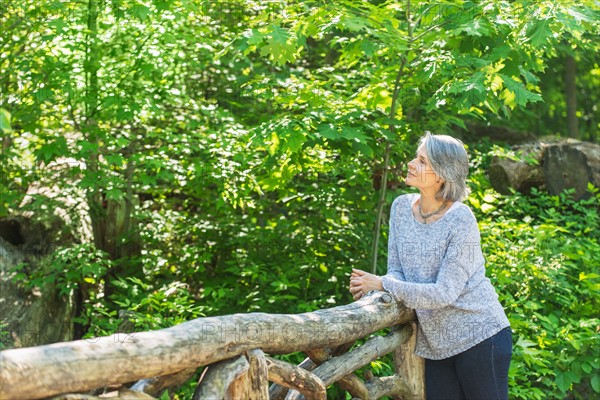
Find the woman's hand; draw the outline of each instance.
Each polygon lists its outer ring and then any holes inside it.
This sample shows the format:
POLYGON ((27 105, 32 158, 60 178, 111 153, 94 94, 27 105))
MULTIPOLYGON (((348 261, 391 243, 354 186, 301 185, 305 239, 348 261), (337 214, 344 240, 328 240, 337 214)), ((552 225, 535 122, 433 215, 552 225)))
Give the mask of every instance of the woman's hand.
POLYGON ((354 300, 358 300, 365 294, 373 290, 383 290, 382 282, 380 277, 376 275, 368 273, 364 271, 357 269, 353 268, 350 281, 350 292, 352 295, 354 300))

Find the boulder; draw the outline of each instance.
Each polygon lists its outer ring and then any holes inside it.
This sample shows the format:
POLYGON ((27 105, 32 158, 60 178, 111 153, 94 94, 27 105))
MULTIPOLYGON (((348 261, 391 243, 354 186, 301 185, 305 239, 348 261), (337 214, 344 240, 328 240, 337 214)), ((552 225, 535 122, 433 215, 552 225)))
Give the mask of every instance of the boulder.
POLYGON ((579 199, 589 196, 589 192, 587 188, 588 183, 592 183, 595 187, 600 187, 600 145, 593 143, 576 141, 572 139, 568 142, 556 143, 547 147, 543 160, 542 167, 547 189, 549 193, 554 195, 558 194, 567 188, 571 188, 575 189, 574 199, 579 199))
POLYGON ((0 219, 0 349, 19 347, 26 347, 71 340, 73 339, 73 304, 58 295, 58 291, 46 291, 44 296, 39 288, 30 289, 23 286, 22 281, 15 279, 17 265, 25 263, 24 269, 19 269, 27 274, 38 268, 58 244, 55 240, 58 235, 41 224, 20 216, 0 219))
POLYGON ((540 143, 530 143, 522 145, 514 146, 511 148, 519 156, 512 158, 495 156, 492 161, 489 168, 489 176, 490 182, 494 189, 503 194, 509 194, 511 188, 523 193, 528 193, 534 187, 539 188, 545 186, 544 175, 541 165, 544 152, 544 145, 540 143))
POLYGON ((595 187, 600 187, 600 145, 594 143, 562 138, 551 137, 511 147, 518 157, 494 157, 489 168, 489 174, 490 182, 494 189, 503 194, 509 194, 511 188, 520 192, 527 193, 534 187, 547 190, 551 195, 556 195, 567 189, 574 189, 574 195, 575 201, 589 196, 588 183, 592 183, 595 187))

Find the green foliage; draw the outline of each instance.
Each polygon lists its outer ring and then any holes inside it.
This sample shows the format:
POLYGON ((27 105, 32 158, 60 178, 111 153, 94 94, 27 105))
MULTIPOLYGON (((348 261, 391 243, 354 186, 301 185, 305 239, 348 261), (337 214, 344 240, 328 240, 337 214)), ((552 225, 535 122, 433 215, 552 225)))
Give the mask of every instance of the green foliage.
POLYGON ((9 112, 8 111, 4 109, 0 109, 0 131, 4 132, 8 132, 12 131, 10 121, 11 117, 9 112))
POLYGON ((75 314, 73 322, 90 328, 89 336, 105 335, 113 332, 118 321, 115 317, 117 313, 108 307, 104 298, 103 289, 105 285, 104 275, 113 267, 113 262, 108 258, 106 253, 97 249, 91 242, 70 246, 57 248, 48 258, 36 261, 42 265, 36 265, 36 269, 31 272, 31 265, 27 262, 16 266, 12 279, 26 290, 30 291, 39 290, 42 295, 52 295, 57 294, 63 301, 73 304, 80 301, 81 310, 75 314))
POLYGON ((19 272, 13 277, 17 282, 21 281, 26 282, 28 288, 43 288, 47 283, 56 286, 59 290, 59 295, 63 296, 65 299, 69 297, 72 291, 82 285, 89 285, 94 286, 99 284, 101 279, 111 267, 112 263, 102 251, 96 249, 94 245, 89 243, 85 243, 70 247, 60 248, 55 250, 46 262, 48 264, 27 275, 25 271, 28 269, 28 264, 24 263, 18 266, 17 271, 19 272))
MULTIPOLYGON (((50 2, 41 6, 37 0, 4 1, 0 37, 0 131, 2 135, 0 216, 28 211, 45 223, 63 204, 38 192, 28 204, 22 203, 32 185, 41 183, 63 194, 77 193, 89 208, 95 244, 106 240, 105 228, 117 219, 107 204, 128 205, 127 217, 139 227, 139 253, 118 259, 108 246, 83 244, 57 250, 39 272, 31 273, 23 266, 15 278, 30 288, 56 286, 62 296, 80 295, 82 310, 77 319, 87 337, 129 330, 159 329, 203 316, 245 312, 298 313, 351 302, 347 287, 351 267, 367 268, 385 148, 391 145, 392 184, 400 186, 402 167, 414 152, 414 141, 425 130, 455 134, 473 122, 485 121, 541 133, 556 133, 565 107, 561 56, 574 55, 578 64, 581 116, 583 136, 594 139, 599 124, 595 111, 600 75, 597 59, 598 5, 592 1, 485 1, 337 2, 295 1, 281 2, 176 0, 172 1, 50 2), (40 172, 74 161, 82 163, 43 177, 40 172)), ((490 271, 515 330, 515 356, 511 373, 511 397, 529 399, 572 396, 591 397, 599 391, 597 349, 598 265, 598 193, 581 202, 534 192, 531 199, 517 194, 501 197, 490 189, 486 174, 490 154, 508 151, 482 139, 474 152, 471 205, 479 215, 490 271)), ((378 373, 389 374, 392 364, 386 359, 371 364, 378 373)), ((69 231, 75 232, 79 218, 68 208, 69 231)), ((171 395, 189 399, 192 386, 171 395)), ((405 189, 387 193, 387 205, 405 189)), ((106 241, 122 244, 130 232, 106 241)), ((380 241, 379 255, 385 260, 386 241, 380 241)), ((385 273, 385 261, 378 264, 378 273, 385 273)), ((284 356, 297 363, 302 355, 284 356)))
POLYGON ((169 285, 165 285, 155 290, 150 285, 137 278, 128 277, 124 279, 120 277, 114 285, 124 291, 114 296, 114 303, 124 310, 130 311, 126 314, 128 320, 134 322, 134 331, 144 331, 164 328, 199 317, 205 316, 202 311, 204 307, 198 304, 185 285, 179 282, 175 282, 169 285))
POLYGON ((600 251, 600 214, 600 190, 590 187, 591 197, 575 203, 567 192, 555 197, 534 190, 531 197, 516 194, 502 198, 488 191, 474 194, 471 204, 478 204, 480 226, 490 273, 505 307, 515 334, 514 352, 510 375, 511 398, 533 399, 564 398, 570 395, 583 399, 597 396, 600 391, 595 381, 600 364, 600 358, 596 350, 599 346, 597 331, 600 321, 598 310, 600 306, 600 276, 595 269, 600 251))

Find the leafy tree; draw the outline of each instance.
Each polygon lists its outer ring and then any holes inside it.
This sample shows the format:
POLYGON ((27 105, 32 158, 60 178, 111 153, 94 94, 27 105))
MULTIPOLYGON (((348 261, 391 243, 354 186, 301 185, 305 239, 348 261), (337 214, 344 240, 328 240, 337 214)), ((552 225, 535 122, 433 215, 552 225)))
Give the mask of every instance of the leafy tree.
MULTIPOLYGON (((81 2, 2 1, 0 40, 0 128, 2 135, 0 217, 30 210, 37 219, 51 219, 63 200, 29 192, 34 201, 24 202, 31 183, 41 182, 85 203, 91 217, 93 243, 75 243, 71 249, 58 249, 50 259, 49 274, 18 275, 36 286, 51 278, 61 283, 62 294, 78 300, 80 335, 104 334, 120 329, 122 314, 139 329, 159 328, 200 316, 250 311, 301 312, 351 300, 346 287, 351 266, 384 272, 385 239, 385 210, 401 189, 402 167, 412 155, 415 140, 426 130, 459 135, 475 123, 508 125, 525 131, 566 132, 565 58, 575 59, 580 137, 593 139, 599 126, 594 112, 598 74, 597 55, 598 7, 593 1, 387 1, 287 2, 174 0, 130 1, 88 0, 81 2)), ((559 277, 567 289, 591 295, 597 278, 585 269, 597 247, 597 237, 570 243, 568 261, 561 259, 559 242, 569 235, 585 236, 586 206, 545 196, 530 201, 515 195, 499 201, 483 175, 488 151, 473 161, 472 200, 492 243, 506 246, 505 239, 530 243, 551 238, 552 246, 543 250, 520 249, 519 254, 493 253, 492 271, 507 289, 513 320, 519 328, 512 394, 518 398, 540 398, 546 389, 558 396, 586 392, 577 385, 599 386, 590 378, 598 360, 585 355, 595 319, 589 306, 567 322, 577 341, 556 359, 542 345, 557 351, 567 337, 556 328, 564 316, 559 307, 572 307, 573 299, 558 286, 559 302, 544 298, 544 290, 529 278, 541 273, 546 281, 559 277), (539 271, 535 260, 557 264, 584 278, 576 282, 555 271, 539 271), (526 326, 531 314, 528 301, 536 303, 536 323, 549 332, 545 338, 526 326), (578 211, 564 221, 550 212, 537 217, 539 208, 578 211), (503 271, 503 262, 516 260, 528 269, 503 271), (552 236, 553 229, 563 223, 569 226, 563 236, 552 236), (574 375, 567 372, 570 360, 579 363, 574 375), (536 217, 537 230, 520 220, 536 217), (501 236, 515 227, 515 236, 501 236)), ((72 231, 79 224, 76 213, 70 210, 72 231)))

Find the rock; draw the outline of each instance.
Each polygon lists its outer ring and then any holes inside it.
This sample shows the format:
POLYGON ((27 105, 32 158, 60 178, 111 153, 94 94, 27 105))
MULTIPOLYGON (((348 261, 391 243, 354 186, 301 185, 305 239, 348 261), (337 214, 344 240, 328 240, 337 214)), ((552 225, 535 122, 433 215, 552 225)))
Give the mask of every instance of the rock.
POLYGON ((26 288, 19 280, 15 279, 17 272, 14 267, 22 263, 26 264, 22 272, 28 274, 40 266, 47 255, 51 253, 57 244, 52 241, 57 237, 56 233, 48 230, 40 223, 35 223, 24 217, 0 219, 0 349, 32 346, 57 342, 72 340, 73 325, 71 321, 73 311, 72 302, 66 301, 58 295, 57 291, 50 291, 44 296, 38 288, 34 289, 26 288))
POLYGON ((596 187, 600 187, 600 145, 588 142, 580 142, 572 139, 567 142, 552 144, 546 150, 542 166, 548 192, 553 195, 557 195, 567 188, 571 188, 575 189, 574 199, 579 199, 590 196, 587 187, 589 182, 593 183, 596 187))
POLYGON ((503 194, 509 194, 511 188, 527 194, 534 187, 547 190, 551 195, 556 195, 567 189, 574 189, 574 199, 578 200, 589 196, 588 182, 600 188, 600 145, 593 143, 569 139, 550 137, 552 138, 541 138, 536 141, 512 147, 515 152, 521 155, 519 159, 494 157, 489 168, 489 179, 494 189, 503 194))
POLYGON ((545 182, 541 163, 544 149, 542 144, 538 143, 528 143, 530 144, 519 145, 512 148, 517 154, 522 154, 522 159, 518 160, 507 158, 494 157, 489 168, 489 179, 494 189, 503 194, 509 194, 511 188, 524 193, 529 193, 532 187, 540 188, 544 186, 545 182), (528 158, 536 161, 536 163, 524 161, 528 158))

